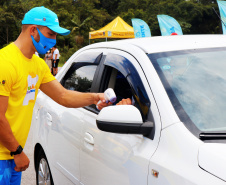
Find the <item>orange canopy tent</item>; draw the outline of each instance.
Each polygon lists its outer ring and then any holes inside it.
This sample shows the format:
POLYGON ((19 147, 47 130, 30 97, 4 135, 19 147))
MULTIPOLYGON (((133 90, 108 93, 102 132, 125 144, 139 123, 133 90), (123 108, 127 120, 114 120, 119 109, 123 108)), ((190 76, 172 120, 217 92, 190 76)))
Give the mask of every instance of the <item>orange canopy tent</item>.
POLYGON ((121 18, 118 16, 111 22, 102 28, 96 31, 90 32, 89 33, 89 39, 106 38, 107 41, 107 38, 134 38, 134 29, 121 18))

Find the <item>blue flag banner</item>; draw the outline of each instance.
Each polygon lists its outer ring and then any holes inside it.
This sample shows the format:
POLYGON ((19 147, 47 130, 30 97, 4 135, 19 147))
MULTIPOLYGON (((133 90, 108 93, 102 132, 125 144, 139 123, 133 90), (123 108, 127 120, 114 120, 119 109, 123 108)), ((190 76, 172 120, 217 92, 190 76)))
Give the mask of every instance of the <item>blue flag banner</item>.
POLYGON ((222 28, 223 34, 226 34, 226 25, 225 27, 226 23, 226 1, 217 1, 220 13, 220 15, 222 22, 222 28))
POLYGON ((151 37, 151 32, 149 27, 146 22, 142 20, 137 18, 133 18, 132 21, 132 26, 133 24, 135 38, 147 37, 151 37))
POLYGON ((162 36, 177 35, 183 35, 183 33, 180 25, 174 18, 167 15, 157 15, 157 18, 159 23, 160 29, 162 36))

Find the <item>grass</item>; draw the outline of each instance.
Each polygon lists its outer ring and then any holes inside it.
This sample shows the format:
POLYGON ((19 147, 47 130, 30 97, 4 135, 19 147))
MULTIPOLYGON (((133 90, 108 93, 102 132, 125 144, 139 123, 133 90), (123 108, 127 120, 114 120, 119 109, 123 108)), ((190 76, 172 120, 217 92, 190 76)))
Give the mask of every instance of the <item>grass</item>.
POLYGON ((65 63, 60 63, 59 62, 58 67, 62 67, 64 64, 65 63))

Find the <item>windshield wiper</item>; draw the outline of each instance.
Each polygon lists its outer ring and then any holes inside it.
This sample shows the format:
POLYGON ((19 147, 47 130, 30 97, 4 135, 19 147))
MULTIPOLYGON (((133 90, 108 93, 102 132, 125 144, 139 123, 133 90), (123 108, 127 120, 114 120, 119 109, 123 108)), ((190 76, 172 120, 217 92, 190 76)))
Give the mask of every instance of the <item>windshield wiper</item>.
POLYGON ((199 134, 199 138, 202 140, 225 140, 226 138, 226 133, 221 133, 215 132, 211 133, 209 132, 207 133, 203 132, 199 134))

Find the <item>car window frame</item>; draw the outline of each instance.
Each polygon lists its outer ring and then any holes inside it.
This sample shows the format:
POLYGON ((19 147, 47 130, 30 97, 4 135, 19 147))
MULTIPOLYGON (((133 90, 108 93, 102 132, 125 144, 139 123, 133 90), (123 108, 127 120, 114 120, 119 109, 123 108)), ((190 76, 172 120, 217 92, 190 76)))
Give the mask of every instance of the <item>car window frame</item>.
MULTIPOLYGON (((95 90, 96 82, 100 66, 100 62, 103 57, 103 52, 92 50, 87 50, 83 52, 79 55, 79 56, 75 58, 66 72, 62 78, 61 78, 60 82, 63 87, 65 82, 65 81, 72 73, 80 68, 85 66, 89 66, 93 65, 97 66, 93 79, 92 84, 90 90, 90 92, 95 92, 95 90), (86 55, 89 53, 97 53, 97 57, 94 60, 86 62, 86 61, 77 60, 81 57, 81 56, 86 55)), ((96 107, 95 105, 92 105, 83 107, 82 108, 86 109, 95 113, 99 113, 98 112, 95 107, 96 107)))
MULTIPOLYGON (((106 66, 112 67, 121 72, 126 78, 128 82, 131 81, 129 73, 129 71, 126 72, 126 68, 123 73, 121 69, 120 71, 120 67, 118 66, 115 67, 111 65, 110 64, 107 60, 108 59, 107 57, 112 54, 115 55, 119 55, 119 54, 112 52, 107 52, 109 53, 105 54, 100 62, 100 65, 99 74, 97 78, 97 81, 98 83, 95 90, 99 92, 104 92, 105 85, 102 84, 107 82, 104 80, 103 80, 104 78, 106 66)), ((141 79, 140 80, 140 85, 141 85, 143 90, 145 91, 148 102, 147 108, 148 108, 147 114, 145 116, 141 111, 142 117, 144 122, 148 120, 150 120, 154 122, 153 118, 154 117, 149 115, 151 115, 150 110, 151 103, 141 79)), ((136 70, 132 63, 129 59, 127 59, 129 62, 131 66, 133 66, 134 69, 139 77, 140 78, 139 74, 136 70)), ((131 55, 134 59, 135 60, 136 60, 132 55, 131 55)), ((133 87, 134 89, 134 85, 133 83, 133 87)), ((123 56, 122 56, 122 57, 126 58, 123 56)), ((116 65, 115 63, 114 65, 116 65)))

